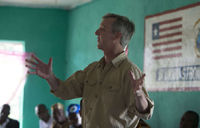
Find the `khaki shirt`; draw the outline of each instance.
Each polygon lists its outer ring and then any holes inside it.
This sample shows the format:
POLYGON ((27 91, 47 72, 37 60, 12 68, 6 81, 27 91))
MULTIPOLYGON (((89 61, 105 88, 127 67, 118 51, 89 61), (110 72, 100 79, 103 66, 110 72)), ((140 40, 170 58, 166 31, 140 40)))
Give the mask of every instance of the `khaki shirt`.
POLYGON ((133 88, 131 84, 131 79, 129 75, 129 71, 132 70, 135 79, 139 79, 142 74, 138 67, 129 60, 124 52, 118 56, 104 66, 104 57, 98 62, 94 62, 92 63, 82 71, 77 71, 65 81, 59 80, 60 85, 57 91, 53 92, 51 91, 55 96, 59 97, 64 100, 76 98, 83 97, 82 104, 82 122, 83 128, 135 128, 140 118, 145 119, 145 120, 150 119, 153 113, 154 103, 149 97, 145 88, 145 86, 143 83, 143 91, 147 99, 150 108, 150 112, 145 114, 141 114, 137 111, 135 103, 135 96, 133 92, 133 88))

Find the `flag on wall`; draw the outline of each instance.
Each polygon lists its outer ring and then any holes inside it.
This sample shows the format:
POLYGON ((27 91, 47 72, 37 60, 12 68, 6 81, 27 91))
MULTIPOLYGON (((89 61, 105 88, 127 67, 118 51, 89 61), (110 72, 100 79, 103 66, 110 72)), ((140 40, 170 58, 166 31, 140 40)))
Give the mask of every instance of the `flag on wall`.
POLYGON ((152 45, 153 49, 152 54, 154 54, 153 60, 154 59, 161 59, 177 57, 181 57, 182 55, 181 51, 182 47, 182 43, 181 45, 182 39, 182 17, 175 17, 175 18, 162 21, 162 20, 156 23, 153 23, 152 26, 152 45), (174 44, 173 46, 169 44, 174 44))
POLYGON ((145 17, 145 37, 144 60, 144 71, 147 75, 145 80, 148 91, 165 91, 196 90, 200 90, 200 28, 200 14, 199 16, 200 8, 200 2, 194 4, 182 7, 174 10, 170 10, 165 12, 145 17))

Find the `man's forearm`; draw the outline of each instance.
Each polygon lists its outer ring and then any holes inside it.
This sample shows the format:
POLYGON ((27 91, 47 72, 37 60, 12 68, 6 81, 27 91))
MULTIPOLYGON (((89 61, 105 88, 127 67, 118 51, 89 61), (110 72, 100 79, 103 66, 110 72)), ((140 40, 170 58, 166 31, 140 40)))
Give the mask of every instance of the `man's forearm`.
POLYGON ((56 91, 58 89, 59 85, 59 79, 53 74, 52 76, 47 79, 46 80, 50 86, 50 87, 52 91, 56 91))
POLYGON ((136 96, 136 107, 138 111, 142 114, 148 113, 150 111, 148 106, 148 102, 144 94, 139 95, 141 96, 136 96))

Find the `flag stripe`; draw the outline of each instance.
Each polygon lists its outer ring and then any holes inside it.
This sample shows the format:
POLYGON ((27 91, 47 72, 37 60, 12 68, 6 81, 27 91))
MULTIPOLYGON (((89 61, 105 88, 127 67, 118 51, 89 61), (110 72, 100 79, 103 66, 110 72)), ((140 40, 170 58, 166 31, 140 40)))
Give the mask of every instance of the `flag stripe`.
POLYGON ((182 46, 177 46, 175 47, 170 47, 163 49, 157 49, 152 52, 154 53, 159 53, 169 51, 177 50, 182 49, 182 46))
POLYGON ((171 30, 175 29, 182 28, 182 24, 180 25, 178 25, 165 28, 160 29, 159 32, 168 31, 166 30, 171 30))
POLYGON ((175 40, 168 41, 164 42, 161 42, 153 44, 151 45, 154 47, 156 47, 162 45, 166 45, 176 43, 182 42, 182 39, 177 39, 175 40))
POLYGON ((155 58, 155 60, 168 58, 181 57, 182 55, 182 53, 177 53, 179 54, 174 54, 164 55, 153 57, 154 60, 155 58))
POLYGON ((160 36, 159 39, 166 38, 167 37, 171 37, 179 35, 182 35, 182 32, 177 32, 173 33, 160 36))
POLYGON ((154 40, 152 46, 153 47, 152 54, 154 54, 154 57, 151 59, 157 60, 161 59, 177 57, 181 57, 182 55, 181 51, 180 51, 182 48, 182 44, 179 43, 182 42, 182 32, 181 28, 183 27, 182 24, 182 17, 178 17, 176 18, 165 20, 163 20, 159 22, 153 24, 153 31, 154 29, 153 37, 152 39, 154 40), (156 31, 156 30, 158 30, 157 34, 156 31), (172 43, 173 45, 173 46, 171 45, 172 43), (163 52, 163 56, 162 54, 163 52), (160 47, 161 46, 163 47, 160 47), (175 52, 177 53, 174 53, 175 52))
POLYGON ((180 17, 178 18, 172 19, 160 22, 159 21, 159 25, 161 25, 175 22, 182 21, 182 17, 180 17))

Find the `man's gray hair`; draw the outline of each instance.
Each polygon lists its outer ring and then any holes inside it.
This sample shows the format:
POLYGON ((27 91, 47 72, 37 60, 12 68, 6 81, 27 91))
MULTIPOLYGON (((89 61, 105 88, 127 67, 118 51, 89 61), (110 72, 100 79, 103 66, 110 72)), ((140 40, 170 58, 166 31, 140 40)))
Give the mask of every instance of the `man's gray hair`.
POLYGON ((126 17, 125 16, 121 16, 116 14, 110 13, 108 13, 102 17, 102 19, 111 18, 115 18, 117 19, 113 22, 112 27, 112 33, 119 32, 123 33, 122 34, 122 36, 120 40, 120 43, 123 48, 125 48, 128 44, 135 31, 135 24, 126 17))

